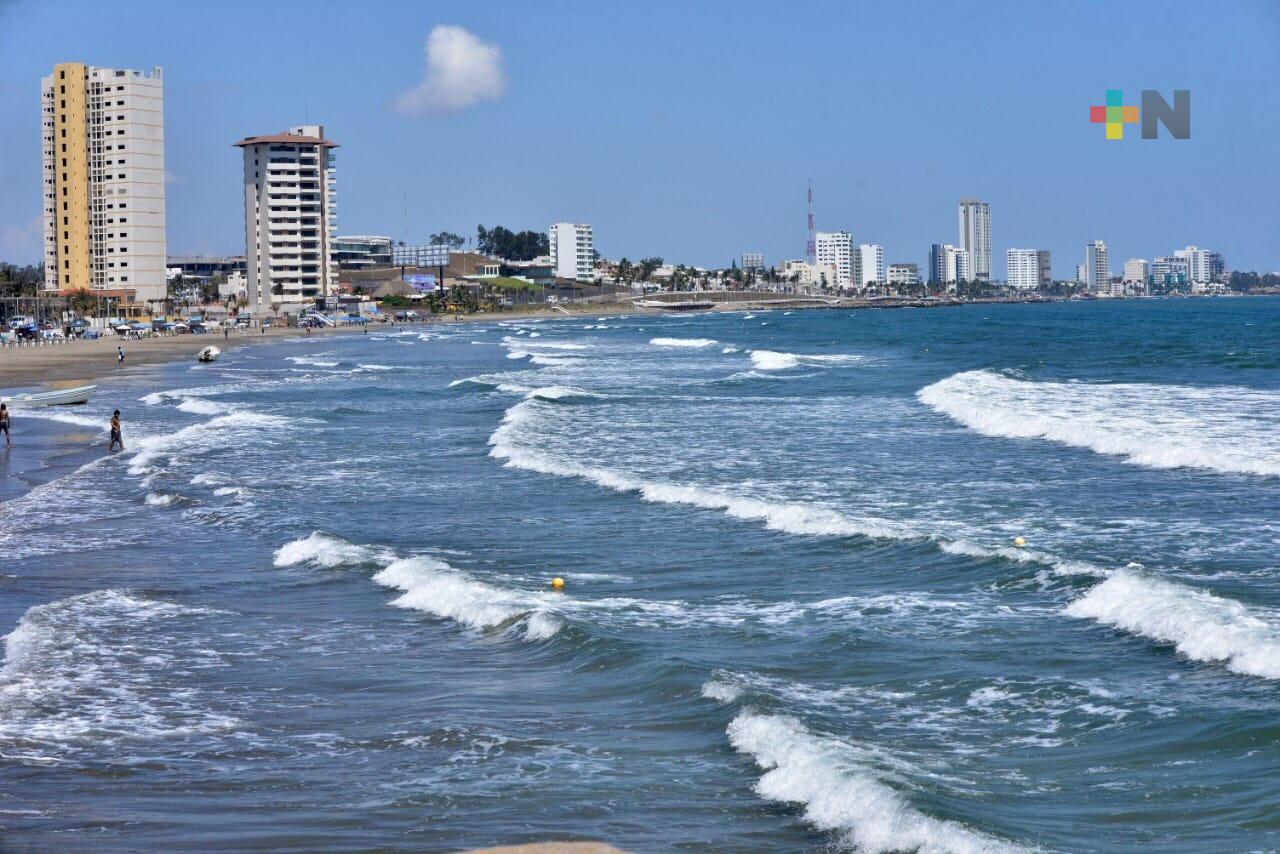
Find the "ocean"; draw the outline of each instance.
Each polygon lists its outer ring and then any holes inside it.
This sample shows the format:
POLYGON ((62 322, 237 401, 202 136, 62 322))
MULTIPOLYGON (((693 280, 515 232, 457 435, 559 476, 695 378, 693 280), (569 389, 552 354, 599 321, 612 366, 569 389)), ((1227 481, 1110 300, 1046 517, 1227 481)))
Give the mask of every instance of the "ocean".
POLYGON ((83 408, 15 415, 15 442, 43 435, 51 454, 0 507, 0 632, 7 632, 0 678, 0 848, 24 850, 448 850, 543 839, 602 839, 630 851, 1242 851, 1280 848, 1280 299, 1272 297, 526 320, 374 329, 367 335, 303 339, 230 351, 216 364, 125 372, 83 408), (122 408, 127 452, 106 455, 106 420, 122 408))

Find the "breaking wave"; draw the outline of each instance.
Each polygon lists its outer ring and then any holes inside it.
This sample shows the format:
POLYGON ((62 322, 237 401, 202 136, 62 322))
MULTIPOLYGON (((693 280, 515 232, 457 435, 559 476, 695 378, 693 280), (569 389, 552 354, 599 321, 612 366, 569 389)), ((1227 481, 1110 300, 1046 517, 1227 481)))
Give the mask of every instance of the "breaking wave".
POLYGON ((274 558, 275 567, 287 567, 305 564, 328 568, 347 566, 372 565, 382 567, 373 576, 374 582, 402 592, 391 605, 421 611, 478 630, 506 629, 519 624, 527 640, 545 640, 555 635, 563 625, 552 611, 560 596, 507 588, 477 579, 439 559, 421 555, 399 557, 392 549, 358 545, 336 536, 317 531, 307 537, 289 542, 277 549, 274 558))
POLYGON ((190 618, 210 612, 133 596, 119 590, 106 588, 29 608, 5 639, 5 656, 0 672, 0 745, 5 756, 32 763, 60 762, 70 754, 111 746, 123 740, 174 738, 235 728, 237 719, 211 710, 193 690, 178 690, 164 677, 174 666, 191 664, 191 657, 220 661, 218 654, 188 639, 190 618), (165 630, 170 623, 177 623, 176 630, 165 630))
POLYGON ((893 763, 874 750, 809 732, 796 718, 743 711, 728 725, 728 736, 735 750, 751 757, 764 772, 754 790, 766 800, 802 805, 805 820, 819 829, 838 833, 843 843, 860 852, 889 852, 912 851, 921 854, 1013 852, 1029 850, 957 822, 935 818, 915 808, 899 790, 886 780, 901 776, 883 768, 893 763))
POLYGON ((667 337, 656 337, 649 340, 651 345, 662 347, 701 348, 714 345, 719 342, 713 339, 699 338, 686 339, 667 337))
POLYGON ((1172 644, 1179 653, 1194 661, 1223 663, 1233 672, 1271 679, 1280 679, 1280 623, 1248 608, 1240 602, 1159 578, 1135 568, 1126 568, 1115 572, 1065 608, 1067 615, 1089 619, 1159 642, 1172 644))
POLYGON ((1280 393, 1237 387, 1198 387, 1148 384, 1110 384, 1035 382, 1013 378, 989 371, 968 371, 953 375, 919 390, 918 400, 981 434, 998 437, 1043 439, 1122 458, 1129 463, 1157 469, 1186 467, 1252 475, 1280 476, 1280 393))
POLYGON ((755 368, 762 371, 780 371, 794 369, 802 366, 811 367, 818 367, 865 362, 867 357, 851 354, 808 355, 762 350, 751 350, 749 355, 755 368))

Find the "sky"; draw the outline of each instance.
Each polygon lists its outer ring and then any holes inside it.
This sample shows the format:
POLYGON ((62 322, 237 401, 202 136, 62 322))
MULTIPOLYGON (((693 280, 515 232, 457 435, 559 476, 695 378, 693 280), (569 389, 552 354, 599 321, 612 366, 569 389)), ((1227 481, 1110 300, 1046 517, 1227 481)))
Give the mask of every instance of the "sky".
POLYGON ((442 229, 473 237, 477 224, 541 230, 560 220, 591 223, 606 258, 661 256, 669 262, 722 267, 745 251, 763 251, 769 264, 805 255, 805 186, 812 179, 818 230, 851 230, 856 242, 883 244, 886 263, 925 262, 930 243, 958 242, 956 202, 971 195, 990 202, 995 274, 1003 278, 1005 248, 1049 248, 1056 278, 1071 278, 1089 240, 1106 240, 1116 273, 1127 257, 1156 257, 1190 244, 1223 252, 1231 269, 1280 269, 1280 2, 859 2, 485 2, 128 2, 0 0, 0 260, 31 264, 41 259, 39 81, 59 61, 165 71, 168 254, 244 254, 239 138, 321 123, 337 149, 339 234, 384 234, 416 244, 442 229), (1087 114, 1109 89, 1123 89, 1126 103, 1138 104, 1141 89, 1192 91, 1191 140, 1143 140, 1131 126, 1120 141, 1108 141, 1087 114))

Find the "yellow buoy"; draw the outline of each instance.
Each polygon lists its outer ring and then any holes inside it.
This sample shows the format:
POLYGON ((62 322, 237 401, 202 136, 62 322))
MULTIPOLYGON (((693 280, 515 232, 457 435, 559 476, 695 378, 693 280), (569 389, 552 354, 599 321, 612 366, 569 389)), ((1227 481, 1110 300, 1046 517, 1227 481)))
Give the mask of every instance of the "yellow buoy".
POLYGON ((559 577, 552 578, 551 584, 552 588, 556 590, 560 590, 564 588, 565 583, 563 578, 559 577))
POLYGON ((1013 546, 1020 548, 1025 547, 1026 543, 1025 537, 1018 536, 1013 539, 1013 546))

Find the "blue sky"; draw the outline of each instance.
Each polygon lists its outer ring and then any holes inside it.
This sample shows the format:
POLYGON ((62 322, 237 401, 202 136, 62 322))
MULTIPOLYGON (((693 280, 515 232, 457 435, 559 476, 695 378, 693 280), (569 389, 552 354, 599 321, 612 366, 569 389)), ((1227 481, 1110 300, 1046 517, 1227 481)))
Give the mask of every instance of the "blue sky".
POLYGON ((321 122, 338 149, 339 232, 382 233, 417 243, 439 228, 472 235, 477 224, 542 229, 558 219, 590 222, 606 257, 660 255, 671 261, 721 266, 745 250, 762 250, 770 263, 805 254, 805 180, 814 180, 818 228, 851 230, 858 242, 882 243, 887 262, 924 262, 930 242, 956 242, 956 201, 971 194, 991 202, 997 276, 1008 246, 1052 249, 1055 276, 1070 277, 1088 239, 1107 240, 1116 270, 1130 256, 1152 257, 1192 243, 1224 252, 1234 269, 1280 270, 1280 2, 975 3, 535 2, 395 2, 52 3, 0 0, 0 259, 32 263, 40 258, 39 80, 58 60, 145 69, 164 66, 169 254, 244 252, 238 138, 321 122), (470 105, 397 111, 397 99, 422 82, 426 35, 439 25, 459 26, 500 51, 500 80, 479 81, 470 105), (1137 104, 1141 88, 1192 90, 1192 139, 1105 141, 1087 112, 1112 87, 1137 104), (119 8, 132 10, 130 27, 119 25, 119 8))

